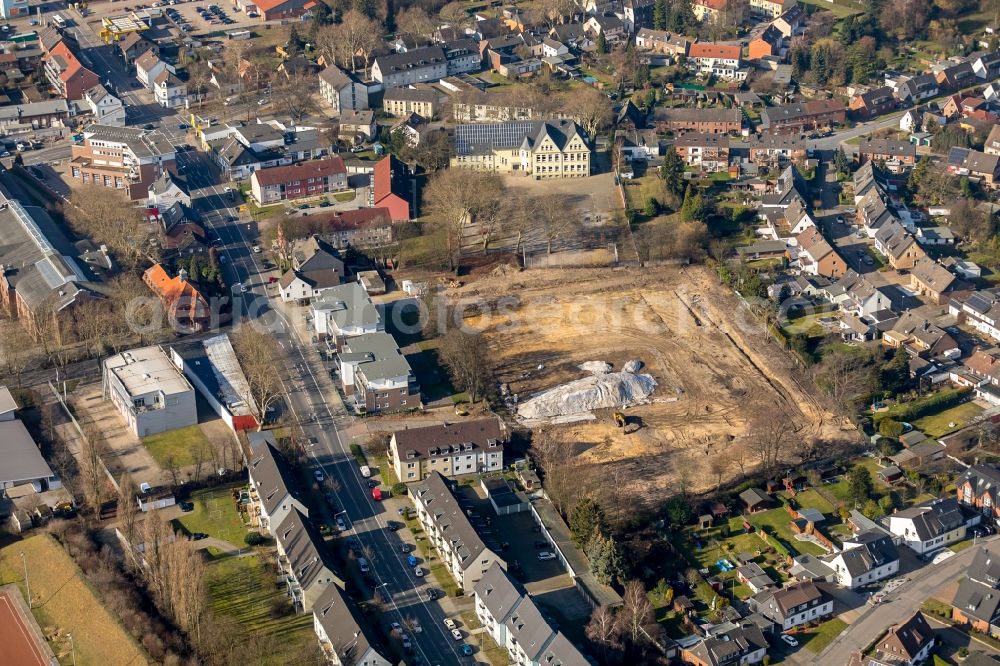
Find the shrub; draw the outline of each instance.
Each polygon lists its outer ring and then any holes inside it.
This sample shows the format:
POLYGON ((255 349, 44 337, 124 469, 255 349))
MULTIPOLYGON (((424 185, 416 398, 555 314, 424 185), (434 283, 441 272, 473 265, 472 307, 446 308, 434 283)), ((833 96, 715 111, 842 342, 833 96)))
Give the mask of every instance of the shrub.
POLYGON ((356 461, 360 465, 368 465, 367 459, 363 450, 359 445, 355 444, 351 444, 350 447, 351 452, 356 461))
POLYGON ((405 496, 407 492, 407 487, 405 483, 399 482, 391 486, 392 495, 397 496, 405 496))
POLYGON ((245 543, 249 546, 257 546, 263 544, 266 540, 264 536, 258 532, 251 531, 246 534, 244 538, 245 543))

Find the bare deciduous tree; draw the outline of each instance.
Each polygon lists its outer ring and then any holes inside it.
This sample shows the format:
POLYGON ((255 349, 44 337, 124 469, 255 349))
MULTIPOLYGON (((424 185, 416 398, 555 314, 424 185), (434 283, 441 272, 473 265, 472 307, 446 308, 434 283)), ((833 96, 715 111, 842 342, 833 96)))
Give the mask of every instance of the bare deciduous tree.
POLYGON ((288 115, 294 124, 298 124, 311 112, 317 108, 314 96, 314 78, 301 73, 294 73, 287 76, 279 76, 272 88, 272 99, 277 108, 288 115))
POLYGON ((17 388, 21 389, 23 374, 40 359, 37 345, 25 328, 17 322, 7 320, 0 323, 0 358, 5 376, 14 380, 17 388))
POLYGON ((416 6, 412 6, 403 10, 396 18, 397 29, 402 33, 418 35, 426 35, 431 33, 435 27, 435 23, 423 8, 416 6))
POLYGON ((626 640, 633 646, 639 646, 646 642, 643 627, 654 620, 654 612, 643 585, 639 580, 632 580, 625 587, 622 597, 622 605, 617 614, 618 623, 626 640))
POLYGON ((585 86, 577 91, 571 96, 565 97, 564 115, 578 119, 583 129, 592 140, 596 137, 598 131, 609 124, 614 116, 611 102, 605 94, 593 87, 585 86))
POLYGON ((439 356, 449 373, 456 388, 467 392, 470 402, 475 403, 484 397, 483 392, 492 380, 492 365, 486 341, 481 334, 468 332, 457 328, 452 328, 440 339, 439 356))
POLYGON ((366 79, 368 74, 368 64, 371 53, 381 41, 381 25, 376 21, 353 9, 344 14, 342 23, 326 26, 319 31, 316 41, 320 52, 350 71, 354 70, 357 56, 363 58, 366 79))
POLYGON ((504 196, 502 181, 496 174, 455 169, 448 169, 434 173, 426 189, 424 198, 428 216, 439 226, 444 228, 449 258, 449 267, 454 268, 456 255, 460 250, 462 228, 474 218, 477 211, 489 210, 499 205, 504 196))
POLYGON ((95 185, 75 189, 65 208, 66 219, 77 232, 107 246, 122 264, 132 267, 137 266, 149 253, 148 239, 154 230, 143 218, 140 210, 133 205, 122 192, 95 185))
POLYGON ((106 446, 103 435, 93 422, 88 422, 82 427, 83 435, 80 440, 80 451, 79 464, 85 499, 95 512, 99 512, 104 499, 107 486, 107 479, 103 462, 101 458, 105 446, 106 446))
POLYGON ((129 545, 125 553, 127 566, 134 570, 138 565, 135 549, 137 534, 136 518, 138 513, 137 496, 138 492, 132 477, 126 472, 120 477, 118 490, 117 515, 121 531, 129 545))
POLYGON ((233 347, 247 380, 248 394, 244 397, 252 407, 258 419, 258 430, 262 429, 268 410, 281 397, 283 389, 277 369, 280 357, 274 338, 250 325, 244 325, 231 335, 233 347))
POLYGON ((621 648, 621 633, 614 612, 608 606, 600 606, 593 612, 590 620, 586 627, 585 632, 588 639, 596 645, 601 652, 601 658, 600 663, 605 664, 617 662, 621 648))
POLYGON ((793 434, 789 432, 787 424, 791 421, 787 415, 779 412, 763 415, 753 421, 748 428, 746 444, 750 453, 758 464, 761 471, 766 475, 774 471, 793 440, 793 434))

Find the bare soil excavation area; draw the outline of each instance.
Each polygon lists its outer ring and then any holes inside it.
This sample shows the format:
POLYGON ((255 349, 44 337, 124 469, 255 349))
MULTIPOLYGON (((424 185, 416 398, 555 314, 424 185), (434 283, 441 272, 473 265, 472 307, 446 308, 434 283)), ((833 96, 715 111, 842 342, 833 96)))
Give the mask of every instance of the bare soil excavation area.
MULTIPOLYGON (((583 460, 598 465, 625 466, 627 482, 647 490, 671 488, 682 472, 692 490, 707 490, 718 481, 708 470, 707 459, 720 454, 732 459, 745 438, 750 423, 763 417, 782 418, 800 441, 854 439, 850 425, 821 405, 789 355, 765 338, 763 330, 708 268, 653 267, 627 273, 610 269, 519 272, 502 267, 457 291, 458 298, 488 302, 494 314, 467 320, 483 327, 501 371, 500 377, 522 401, 536 393, 587 374, 576 367, 587 360, 608 361, 618 370, 626 361, 639 358, 658 384, 651 403, 628 408, 627 416, 641 419, 642 428, 628 435, 615 426, 608 409, 592 420, 544 426, 545 434, 567 444, 581 445, 583 460)), ((740 471, 734 463, 725 473, 731 477, 740 471)), ((751 457, 746 468, 755 466, 751 457)))

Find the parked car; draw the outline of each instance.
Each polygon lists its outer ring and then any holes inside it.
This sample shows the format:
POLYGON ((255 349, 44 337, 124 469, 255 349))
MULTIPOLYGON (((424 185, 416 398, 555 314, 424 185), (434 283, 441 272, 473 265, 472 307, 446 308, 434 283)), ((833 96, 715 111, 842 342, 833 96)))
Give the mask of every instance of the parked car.
POLYGON ((390 531, 397 531, 401 529, 406 526, 404 524, 397 521, 393 521, 389 520, 391 521, 387 521, 387 526, 390 531))
POLYGON ((200 532, 196 532, 188 535, 187 539, 190 541, 196 541, 204 539, 208 537, 207 533, 200 532))
POLYGON ((338 530, 342 531, 342 532, 347 530, 346 524, 342 516, 336 516, 336 523, 338 530))
POLYGON ((180 507, 183 512, 190 512, 194 510, 194 503, 189 501, 183 501, 180 503, 180 507))
POLYGON ((423 577, 425 573, 423 569, 421 567, 417 566, 414 570, 414 575, 418 577, 423 577))
POLYGON ((404 555, 405 554, 412 552, 415 548, 415 546, 411 544, 405 543, 404 542, 401 546, 401 551, 404 555))
POLYGON ((426 590, 425 595, 427 601, 434 601, 437 597, 437 590, 430 588, 426 590))
POLYGON ((787 644, 792 647, 797 647, 799 644, 797 640, 793 637, 789 635, 785 634, 781 634, 780 639, 787 644))
POLYGON ((324 472, 320 469, 318 468, 314 470, 314 477, 316 481, 321 482, 323 481, 325 477, 324 472))
POLYGON ((402 632, 402 628, 399 622, 392 622, 390 626, 392 632, 402 632))
POLYGON ((543 540, 539 540, 534 542, 534 547, 537 549, 541 549, 548 548, 550 544, 546 541, 543 540))
POLYGON ((370 573, 370 567, 368 562, 366 558, 362 557, 357 560, 359 568, 362 573, 370 573))
POLYGON ((461 631, 456 628, 451 630, 451 634, 454 640, 458 641, 462 641, 463 640, 463 636, 461 632, 461 631))
POLYGON ((549 551, 545 551, 538 553, 537 558, 540 561, 548 561, 556 559, 556 555, 549 551))
POLYGON ((457 625, 456 624, 453 619, 449 618, 445 618, 444 620, 444 624, 448 630, 455 630, 457 625))
POLYGON ((461 648, 462 654, 466 656, 470 656, 474 654, 474 648, 468 644, 464 644, 461 648))
POLYGON ((418 561, 416 557, 410 554, 407 558, 407 564, 412 567, 416 566, 418 563, 418 561))
POLYGON ((412 644, 408 635, 404 633, 401 638, 402 647, 407 650, 412 649, 412 644))

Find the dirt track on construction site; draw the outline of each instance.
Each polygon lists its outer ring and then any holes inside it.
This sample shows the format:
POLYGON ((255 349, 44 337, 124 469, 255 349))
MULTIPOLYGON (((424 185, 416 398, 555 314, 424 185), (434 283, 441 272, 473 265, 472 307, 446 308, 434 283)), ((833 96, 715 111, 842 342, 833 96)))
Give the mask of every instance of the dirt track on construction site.
MULTIPOLYGON (((848 440, 855 437, 844 421, 823 407, 790 357, 765 337, 762 330, 710 270, 701 267, 621 270, 601 269, 516 271, 500 269, 450 293, 455 297, 490 302, 493 316, 468 320, 483 326, 500 369, 500 377, 522 401, 537 392, 585 375, 576 366, 585 360, 605 360, 617 368, 630 359, 640 359, 659 384, 651 404, 632 407, 626 413, 641 418, 643 428, 627 436, 613 424, 609 413, 600 413, 595 420, 546 427, 546 435, 579 447, 586 462, 625 468, 631 482, 670 489, 682 472, 693 489, 707 489, 717 482, 705 461, 723 451, 730 460, 742 445, 750 422, 763 416, 784 419, 800 441, 848 440)), ((739 468, 733 464, 728 473, 735 476, 739 468)))

